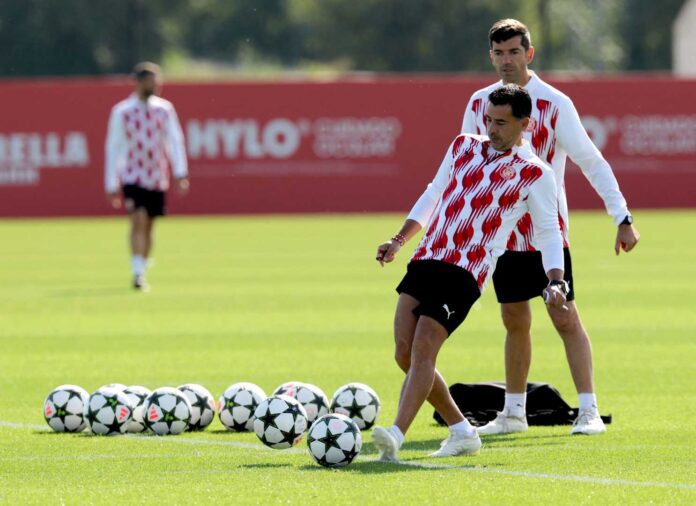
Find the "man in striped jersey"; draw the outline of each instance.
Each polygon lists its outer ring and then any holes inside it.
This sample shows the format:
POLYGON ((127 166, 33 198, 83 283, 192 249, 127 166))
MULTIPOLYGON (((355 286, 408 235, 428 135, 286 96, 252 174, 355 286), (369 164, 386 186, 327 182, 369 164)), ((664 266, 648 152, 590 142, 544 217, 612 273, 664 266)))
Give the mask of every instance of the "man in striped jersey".
POLYGON ((486 109, 488 137, 468 134, 459 135, 449 148, 435 178, 414 206, 398 234, 378 247, 377 260, 382 264, 390 262, 407 241, 424 226, 426 231, 409 264, 407 273, 397 288, 399 295, 395 318, 395 353, 397 363, 406 374, 401 393, 397 417, 391 427, 376 427, 373 431, 373 440, 380 451, 380 460, 394 460, 409 427, 426 399, 437 409, 449 426, 450 435, 432 457, 478 454, 481 444, 479 436, 454 403, 445 381, 435 367, 436 357, 447 338, 462 322, 485 286, 514 226, 524 214, 530 213, 548 282, 544 291, 549 306, 562 307, 568 287, 563 278, 563 241, 558 222, 556 186, 552 171, 534 154, 522 135, 529 122, 531 101, 526 91, 518 85, 507 85, 490 92, 486 109))
MULTIPOLYGON (((576 305, 568 238, 568 210, 564 182, 565 164, 568 156, 578 165, 604 203, 618 228, 615 243, 616 255, 622 249, 627 252, 634 248, 640 238, 625 200, 610 167, 588 136, 572 102, 567 96, 544 82, 527 67, 535 56, 527 27, 517 20, 505 19, 495 23, 489 32, 490 58, 501 80, 473 94, 465 110, 462 133, 483 133, 486 128, 486 96, 501 84, 512 83, 525 87, 533 100, 530 125, 524 135, 537 155, 553 169, 558 190, 559 220, 564 239, 565 279, 569 284, 567 311, 549 307, 548 312, 563 341, 572 376, 579 396, 580 412, 570 432, 574 434, 598 434, 606 431, 598 411, 593 379, 591 343, 580 319, 576 305)), ((507 333, 505 346, 506 393, 504 409, 495 420, 478 429, 480 434, 496 434, 526 431, 526 384, 531 361, 531 312, 529 300, 539 296, 545 283, 536 230, 529 216, 525 214, 512 232, 506 246, 507 251, 498 261, 493 281, 507 333)))
POLYGON ((105 188, 109 202, 117 209, 122 205, 118 190, 122 190, 124 207, 129 214, 131 227, 130 232, 131 260, 134 289, 148 290, 145 274, 153 242, 154 219, 165 214, 165 193, 169 186, 168 166, 171 165, 177 189, 182 194, 187 193, 189 186, 187 164, 183 134, 173 105, 158 96, 161 86, 161 71, 155 63, 142 62, 133 69, 137 87, 132 95, 114 106, 109 120, 105 152, 105 188))

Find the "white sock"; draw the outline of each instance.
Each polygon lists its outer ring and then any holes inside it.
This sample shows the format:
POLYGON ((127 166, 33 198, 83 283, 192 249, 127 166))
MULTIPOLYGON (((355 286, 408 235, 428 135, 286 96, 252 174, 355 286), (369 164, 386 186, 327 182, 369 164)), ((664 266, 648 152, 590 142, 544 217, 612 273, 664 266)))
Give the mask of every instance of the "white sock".
POLYGON ((598 411, 598 407, 595 393, 578 393, 579 401, 579 411, 586 410, 598 411))
POLYGON ((505 393, 505 408, 510 416, 517 417, 524 417, 526 414, 526 399, 527 395, 525 391, 525 393, 505 393))
POLYGON ((131 259, 131 263, 132 271, 135 276, 139 276, 144 274, 146 269, 146 262, 145 258, 141 255, 133 255, 131 259))
POLYGON ((394 425, 390 426, 390 430, 395 437, 397 442, 398 447, 400 448, 404 442, 405 436, 399 428, 398 426, 394 425))
POLYGON ((476 431, 466 418, 464 420, 448 427, 451 434, 455 435, 459 435, 467 437, 470 437, 476 434, 476 431))

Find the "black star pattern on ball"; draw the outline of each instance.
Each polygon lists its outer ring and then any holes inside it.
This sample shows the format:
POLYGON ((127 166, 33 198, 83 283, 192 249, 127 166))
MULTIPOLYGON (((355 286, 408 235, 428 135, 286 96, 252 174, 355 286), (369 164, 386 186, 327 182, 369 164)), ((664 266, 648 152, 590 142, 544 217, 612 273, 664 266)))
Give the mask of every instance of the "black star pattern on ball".
POLYGON ((184 421, 188 423, 190 420, 190 412, 188 418, 184 419, 178 418, 175 414, 176 409, 178 405, 182 403, 181 399, 177 398, 175 405, 173 406, 171 410, 166 410, 160 406, 162 413, 162 417, 160 421, 162 421, 166 423, 169 430, 171 430, 172 424, 177 421, 184 421))
POLYGON ((85 417, 91 429, 94 423, 98 421, 96 417, 97 417, 98 411, 96 412, 91 409, 91 407, 89 407, 86 411, 85 417))
POLYGON ((319 413, 324 406, 325 408, 325 402, 322 396, 318 395, 315 391, 311 391, 313 398, 305 404, 312 404, 316 406, 317 408, 317 413, 319 413))
POLYGON ((206 409, 210 409, 208 404, 208 400, 206 396, 202 396, 192 390, 188 390, 193 393, 197 401, 191 403, 192 408, 199 408, 200 413, 200 417, 197 423, 189 425, 189 430, 195 430, 201 428, 201 423, 202 417, 206 409))
POLYGON ((349 405, 343 405, 342 407, 348 411, 348 418, 362 418, 362 410, 365 406, 360 405, 357 401, 355 395, 356 389, 351 387, 350 390, 353 395, 352 399, 352 403, 349 405))
POLYGON ((107 426, 108 431, 107 435, 113 435, 120 434, 123 423, 119 422, 117 418, 115 416, 111 424, 103 424, 106 428, 107 426))
POLYGON ((263 431, 264 434, 269 427, 278 428, 275 422, 277 415, 272 413, 267 408, 266 413, 256 419, 259 420, 263 423, 263 431))
POLYGON ((292 444, 298 436, 301 436, 305 431, 296 432, 296 423, 293 424, 289 431, 284 431, 279 428, 284 440, 285 441, 292 444))

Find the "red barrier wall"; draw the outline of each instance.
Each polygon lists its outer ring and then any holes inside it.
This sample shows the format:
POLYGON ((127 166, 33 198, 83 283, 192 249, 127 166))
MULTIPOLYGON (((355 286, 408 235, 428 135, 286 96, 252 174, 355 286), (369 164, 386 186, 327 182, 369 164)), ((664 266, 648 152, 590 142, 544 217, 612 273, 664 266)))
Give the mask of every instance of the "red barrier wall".
MULTIPOLYGON (((490 83, 490 78, 454 78, 404 77, 322 82, 165 84, 164 96, 175 103, 186 137, 193 191, 184 199, 171 196, 169 209, 177 213, 241 213, 406 211, 433 176, 449 143, 459 131, 463 111, 471 92, 490 83)), ((0 216, 94 215, 111 213, 103 194, 103 146, 110 107, 132 91, 129 81, 96 80, 0 82, 0 216)), ((573 99, 589 132, 612 165, 630 207, 696 207, 696 81, 649 78, 549 81, 573 99)), ((595 208, 603 205, 575 166, 569 169, 566 180, 571 208, 595 208)))

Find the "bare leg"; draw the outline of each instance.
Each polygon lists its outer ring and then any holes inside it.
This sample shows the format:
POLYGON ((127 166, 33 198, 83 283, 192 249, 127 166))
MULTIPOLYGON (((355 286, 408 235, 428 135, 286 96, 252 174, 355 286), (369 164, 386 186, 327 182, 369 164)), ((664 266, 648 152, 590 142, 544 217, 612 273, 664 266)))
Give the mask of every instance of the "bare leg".
MULTIPOLYGON (((419 303, 416 299, 407 294, 401 294, 397 306, 394 325, 395 343, 395 359, 401 369, 408 374, 411 364, 412 345, 417 325, 419 319, 411 312, 419 303)), ((448 425, 453 425, 465 419, 451 396, 447 385, 440 373, 436 368, 432 388, 427 398, 428 402, 438 411, 448 425)), ((401 392, 400 403, 402 402, 406 384, 404 382, 401 392)))
POLYGON ((548 312, 556 329, 563 341, 572 377, 578 393, 594 393, 593 376, 592 352, 590 339, 580 319, 574 300, 566 303, 568 310, 548 307, 548 312))
POLYGON ((148 225, 149 217, 144 209, 137 209, 130 214, 131 227, 130 236, 131 253, 134 255, 138 255, 145 256, 148 248, 148 225))
POLYGON ((506 393, 525 393, 527 389, 527 382, 531 361, 531 323, 532 317, 529 301, 522 302, 501 304, 501 315, 506 328, 505 355, 506 393))
POLYGON ((145 226, 145 249, 143 255, 145 259, 148 259, 150 255, 154 241, 154 234, 153 232, 155 219, 146 215, 147 219, 145 226))
MULTIPOLYGON (((429 396, 434 384, 436 358, 440 349, 448 337, 446 329, 438 322, 428 316, 422 316, 418 319, 412 344, 411 359, 410 367, 404 383, 403 391, 399 406, 398 413, 394 423, 405 435, 422 405, 429 396)), ((453 403, 451 396, 447 390, 447 395, 453 403)), ((461 420, 464 418, 460 412, 461 420)))

